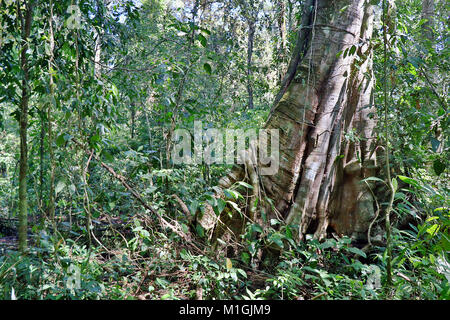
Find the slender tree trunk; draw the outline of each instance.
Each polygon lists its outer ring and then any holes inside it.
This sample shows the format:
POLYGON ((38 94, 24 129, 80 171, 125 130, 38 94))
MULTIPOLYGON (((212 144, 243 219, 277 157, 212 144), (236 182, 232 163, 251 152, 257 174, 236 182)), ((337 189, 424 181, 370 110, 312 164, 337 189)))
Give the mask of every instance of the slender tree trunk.
POLYGON ((22 88, 22 92, 20 110, 20 156, 19 179, 19 235, 19 249, 22 253, 26 252, 27 248, 28 203, 27 194, 28 149, 27 140, 28 114, 28 107, 30 94, 29 83, 29 69, 27 51, 29 46, 28 39, 30 35, 32 20, 32 4, 26 4, 25 13, 20 6, 20 2, 18 2, 18 14, 20 21, 22 36, 22 44, 20 58, 20 65, 23 72, 22 88))
POLYGON ((100 79, 101 77, 101 51, 102 37, 101 32, 95 31, 96 37, 95 44, 95 48, 94 53, 95 51, 94 62, 94 74, 95 78, 100 79))
POLYGON ((278 7, 277 18, 280 40, 279 38, 278 57, 280 63, 279 78, 281 82, 285 74, 285 69, 286 53, 287 48, 286 47, 287 43, 286 30, 286 11, 285 0, 277 0, 278 7))
MULTIPOLYGON (((436 8, 435 10, 435 0, 422 0, 422 10, 421 17, 426 20, 422 25, 423 34, 426 41, 429 41, 432 47, 435 47, 435 42, 436 42, 434 33, 436 8)), ((438 119, 434 131, 435 137, 440 143, 435 152, 439 154, 443 152, 444 140, 442 126, 438 119)), ((423 72, 428 72, 428 75, 424 75, 426 76, 430 86, 434 87, 439 80, 437 80, 437 73, 433 70, 427 70, 423 72)))
MULTIPOLYGON (((273 175, 260 176, 259 181, 263 195, 273 199, 274 208, 268 203, 262 204, 268 217, 282 216, 288 224, 298 225, 298 239, 302 239, 308 233, 313 233, 318 238, 324 237, 328 228, 332 228, 335 232, 360 238, 366 237, 368 228, 375 215, 372 194, 367 185, 359 182, 363 179, 373 175, 376 165, 374 148, 373 131, 375 125, 373 99, 372 46, 370 42, 373 28, 373 6, 366 0, 335 0, 306 1, 311 8, 305 8, 303 20, 311 22, 302 25, 299 37, 306 48, 304 58, 298 49, 290 63, 296 66, 294 76, 286 80, 286 89, 274 106, 265 127, 267 129, 279 129, 280 140, 279 161, 279 171, 273 175), (345 137, 351 133, 358 138, 350 140, 345 137)), ((248 166, 238 166, 220 181, 219 185, 226 189, 237 180, 242 179, 249 170, 248 166)), ((242 229, 242 224, 235 227, 231 223, 224 228, 218 222, 213 237, 220 237, 229 229, 238 234, 242 229)), ((257 172, 261 168, 259 164, 253 170, 257 172)))
POLYGON ((131 135, 131 139, 134 139, 135 135, 135 126, 136 108, 134 101, 133 103, 131 103, 130 107, 131 125, 130 131, 131 135))
POLYGON ((293 5, 292 0, 287 0, 288 15, 287 16, 287 26, 288 32, 292 31, 293 27, 293 5))
POLYGON ((52 113, 53 109, 52 107, 55 102, 55 93, 53 73, 54 71, 53 67, 54 59, 54 51, 55 43, 54 39, 53 20, 53 2, 54 1, 50 0, 49 5, 50 5, 49 28, 49 36, 50 56, 48 62, 48 66, 50 78, 49 80, 50 94, 50 102, 48 106, 47 112, 48 130, 48 143, 50 162, 50 183, 49 198, 48 215, 51 221, 54 222, 55 214, 55 163, 54 159, 53 138, 52 113))
POLYGON ((45 128, 45 123, 44 110, 40 110, 40 144, 39 151, 40 155, 39 170, 39 206, 43 207, 43 199, 44 177, 44 160, 45 128))
MULTIPOLYGON (((103 30, 94 29, 95 40, 94 49, 94 63, 93 67, 94 73, 94 78, 101 81, 102 73, 102 67, 101 63, 102 51, 102 44, 103 30)), ((97 12, 96 17, 103 23, 99 26, 101 27, 105 24, 103 22, 105 18, 104 10, 106 9, 106 5, 104 0, 97 0, 96 3, 97 8, 97 12)), ((92 112, 91 123, 92 121, 91 127, 93 128, 91 134, 96 135, 103 136, 103 131, 97 127, 99 114, 96 112, 92 112)))
POLYGON ((195 0, 193 4, 192 13, 192 17, 191 22, 192 28, 188 44, 186 51, 187 51, 186 65, 183 71, 183 75, 177 90, 175 97, 175 105, 173 109, 172 108, 173 114, 171 120, 171 125, 168 130, 166 137, 166 166, 167 168, 171 167, 170 162, 170 157, 173 145, 172 140, 174 130, 175 130, 178 118, 178 113, 183 100, 183 96, 185 88, 188 78, 188 74, 194 61, 193 52, 193 47, 195 40, 195 25, 199 7, 200 2, 199 0, 195 0))
POLYGON ((280 48, 281 54, 283 54, 286 47, 287 38, 286 37, 286 11, 285 0, 278 0, 278 15, 277 20, 279 29, 280 39, 280 48))
POLYGON ((434 25, 435 5, 435 0, 423 0, 422 3, 422 19, 426 19, 422 26, 424 33, 425 38, 431 41, 434 41, 434 37, 433 30, 434 25))
MULTIPOLYGON (((4 127, 4 122, 3 117, 4 119, 3 112, 3 108, 0 108, 0 130, 4 130, 5 126, 4 127)), ((0 36, 1 38, 1 33, 0 36)))
POLYGON ((388 285, 392 285, 392 256, 391 233, 391 225, 390 218, 396 190, 395 190, 391 179, 390 156, 390 150, 389 146, 390 142, 390 133, 389 129, 390 127, 388 117, 388 73, 387 69, 389 60, 388 55, 388 43, 387 34, 386 15, 387 11, 386 0, 383 0, 382 5, 383 15, 382 13, 383 27, 384 62, 383 70, 384 78, 383 88, 384 94, 383 98, 385 127, 384 131, 385 135, 385 165, 387 181, 390 191, 390 199, 387 207, 385 211, 386 246, 386 273, 387 277, 386 281, 388 285))
POLYGON ((252 68, 252 62, 254 42, 255 28, 255 22, 252 18, 248 18, 248 35, 247 58, 247 83, 248 103, 248 107, 249 109, 253 109, 254 105, 253 98, 253 91, 252 68))
MULTIPOLYGON (((94 76, 98 79, 100 79, 102 70, 101 69, 101 62, 102 42, 102 38, 103 30, 100 30, 94 29, 94 33, 96 36, 95 40, 94 55, 94 76)), ((97 16, 100 21, 103 21, 105 18, 104 12, 107 8, 105 1, 106 0, 98 0, 96 1, 97 9, 97 16)), ((102 26, 104 25, 103 23, 102 26)))
POLYGON ((0 162, 0 177, 2 178, 6 178, 7 176, 7 169, 6 164, 2 162, 1 164, 0 162))

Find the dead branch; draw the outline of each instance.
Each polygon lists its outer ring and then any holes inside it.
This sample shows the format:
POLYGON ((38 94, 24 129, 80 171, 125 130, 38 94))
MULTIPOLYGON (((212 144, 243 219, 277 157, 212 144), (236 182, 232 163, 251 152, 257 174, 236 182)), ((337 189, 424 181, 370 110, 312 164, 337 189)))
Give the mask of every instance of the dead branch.
MULTIPOLYGON (((90 155, 92 154, 95 160, 99 162, 101 166, 105 169, 115 178, 120 181, 123 186, 128 190, 137 201, 141 203, 144 208, 148 210, 153 214, 156 215, 161 224, 170 229, 191 245, 195 249, 200 252, 204 252, 194 244, 193 245, 191 236, 185 233, 177 221, 173 221, 174 225, 170 223, 159 214, 154 208, 147 204, 137 192, 131 187, 123 176, 115 172, 115 170, 100 160, 98 156, 93 153, 93 152, 88 150, 83 144, 76 140, 77 139, 72 138, 72 141, 88 154, 90 155)), ((148 217, 142 216, 146 218, 148 217)))

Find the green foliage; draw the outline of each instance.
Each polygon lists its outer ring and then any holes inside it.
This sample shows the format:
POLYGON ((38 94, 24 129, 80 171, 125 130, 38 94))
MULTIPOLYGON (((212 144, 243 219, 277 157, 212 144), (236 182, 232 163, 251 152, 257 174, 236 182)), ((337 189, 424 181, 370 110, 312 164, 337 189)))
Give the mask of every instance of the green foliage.
MULTIPOLYGON (((307 239, 303 244, 296 241, 297 228, 277 219, 269 219, 260 203, 271 204, 271 199, 255 199, 250 206, 261 210, 261 221, 247 221, 240 248, 232 255, 210 249, 210 232, 192 220, 205 212, 206 204, 211 205, 215 214, 244 217, 249 211, 244 208, 246 196, 254 188, 246 182, 238 182, 224 191, 224 199, 214 197, 214 187, 230 167, 225 165, 173 165, 168 157, 172 131, 178 128, 193 129, 195 121, 203 121, 204 128, 245 129, 263 127, 297 37, 296 20, 301 21, 301 6, 291 5, 287 10, 287 44, 282 53, 278 28, 278 1, 255 1, 254 13, 243 2, 227 1, 205 3, 196 13, 190 1, 179 7, 164 0, 116 1, 108 7, 101 1, 78 1, 83 19, 78 29, 67 28, 72 0, 53 1, 55 48, 53 66, 48 65, 50 57, 49 2, 27 1, 35 4, 28 57, 30 63, 29 158, 28 192, 30 224, 30 253, 22 256, 0 242, 0 299, 277 299, 449 299, 449 123, 447 102, 448 64, 448 24, 444 1, 436 2, 436 15, 431 38, 424 37, 420 0, 408 0, 398 4, 389 32, 388 61, 383 59, 379 25, 372 43, 377 89, 373 100, 380 113, 382 84, 389 83, 392 168, 398 175, 391 181, 396 191, 393 212, 393 285, 386 289, 386 253, 384 247, 361 248, 352 244, 350 238, 307 239), (252 67, 247 65, 248 20, 257 18, 252 67), (123 180, 162 217, 176 226, 175 230, 168 228, 124 187, 123 180), (249 78, 253 85, 255 108, 247 109, 247 87, 249 78), (55 221, 48 221, 52 183, 56 206, 55 221), (174 199, 174 194, 183 200, 189 212, 174 199), (382 73, 384 63, 389 64, 387 80, 382 73), (50 74, 54 79, 55 93, 50 91, 50 74), (114 178, 105 168, 105 164, 119 176, 114 178), (194 238, 191 244, 182 237, 186 234, 194 238), (54 182, 50 174, 52 167, 55 171, 54 182)), ((21 33, 16 1, 3 1, 0 7, 0 219, 15 218, 17 213, 20 100, 23 72, 20 66, 21 33)), ((5 239, 16 232, 13 219, 12 227, 0 226, 0 239, 5 239)), ((344 133, 345 140, 360 145, 364 140, 353 131, 344 133)), ((343 58, 358 54, 359 47, 352 46, 337 54, 343 58)), ((381 177, 367 177, 364 182, 385 182, 381 177)), ((382 117, 378 126, 380 139, 384 125, 382 117)), ((232 244, 219 239, 219 244, 226 247, 232 244)), ((381 1, 369 1, 378 7, 381 1)))
POLYGON ((16 299, 48 299, 52 300, 69 299, 77 300, 82 299, 123 299, 127 297, 127 290, 119 284, 120 272, 113 270, 114 262, 105 263, 98 252, 89 250, 84 246, 80 246, 70 239, 64 244, 48 237, 42 237, 41 242, 41 248, 24 257, 14 253, 0 256, 0 298, 8 300, 12 298, 13 291, 16 299))
POLYGON ((422 201, 413 204, 405 199, 404 193, 399 193, 399 202, 396 209, 399 215, 411 214, 416 221, 421 221, 416 225, 410 224, 406 230, 396 230, 394 239, 395 255, 393 262, 397 275, 394 290, 392 294, 395 298, 409 299, 416 297, 424 299, 448 299, 450 294, 449 280, 450 280, 449 258, 448 254, 450 248, 449 235, 450 218, 448 188, 436 188, 428 184, 435 178, 424 176, 419 180, 399 175, 400 180, 407 183, 408 190, 402 189, 414 195, 422 201), (425 211, 425 215, 416 215, 421 211, 425 211))

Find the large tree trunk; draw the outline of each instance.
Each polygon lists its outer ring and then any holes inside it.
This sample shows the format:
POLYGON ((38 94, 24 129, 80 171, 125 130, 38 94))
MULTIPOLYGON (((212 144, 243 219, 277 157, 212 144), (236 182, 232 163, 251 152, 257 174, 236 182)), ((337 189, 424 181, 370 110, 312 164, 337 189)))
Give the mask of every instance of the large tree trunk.
MULTIPOLYGON (((308 23, 303 24, 298 38, 305 50, 297 50, 291 62, 296 60, 294 76, 286 75, 286 85, 272 111, 266 124, 265 129, 279 129, 280 142, 279 159, 279 171, 273 175, 259 176, 259 190, 274 201, 275 210, 267 203, 262 209, 270 216, 282 216, 288 224, 298 225, 298 239, 302 240, 306 233, 313 233, 319 238, 325 235, 328 226, 340 235, 352 235, 358 238, 366 237, 369 226, 374 217, 374 200, 368 184, 360 182, 366 177, 373 175, 375 166, 373 131, 375 125, 373 99, 374 77, 372 71, 372 55, 371 40, 373 25, 373 7, 367 0, 307 1, 311 8, 305 8, 303 20, 308 23)), ((239 165, 218 183, 225 189, 246 175, 252 177, 252 172, 258 172, 260 168, 258 163, 255 168, 239 165)), ((216 224, 213 237, 221 237, 226 230, 231 230, 235 233, 242 232, 242 223, 233 223, 225 217, 220 217, 225 227, 216 224)))

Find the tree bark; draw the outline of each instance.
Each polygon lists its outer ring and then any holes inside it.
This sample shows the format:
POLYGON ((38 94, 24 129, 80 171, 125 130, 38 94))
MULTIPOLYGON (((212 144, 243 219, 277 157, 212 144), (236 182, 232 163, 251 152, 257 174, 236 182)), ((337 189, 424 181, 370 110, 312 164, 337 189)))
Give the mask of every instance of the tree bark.
POLYGON ((434 37, 433 30, 434 25, 435 5, 435 0, 423 0, 422 3, 422 14, 421 12, 422 19, 426 19, 422 26, 424 33, 425 38, 431 41, 434 41, 434 37))
POLYGON ((39 151, 40 156, 39 163, 39 206, 43 207, 43 199, 44 177, 44 155, 45 133, 45 122, 44 109, 39 111, 40 117, 40 139, 39 144, 40 142, 39 151))
POLYGON ((49 38, 50 56, 48 62, 49 73, 50 79, 49 78, 50 96, 50 102, 47 109, 48 133, 48 142, 50 162, 50 185, 49 196, 48 215, 51 221, 54 223, 55 213, 55 165, 53 143, 53 136, 52 113, 53 109, 52 106, 55 101, 55 87, 53 75, 54 51, 55 43, 54 39, 53 22, 53 4, 52 0, 50 0, 49 5, 50 5, 49 28, 49 38))
POLYGON ((27 141, 28 113, 28 107, 30 94, 29 83, 29 70, 27 50, 28 50, 28 39, 30 35, 32 19, 32 4, 25 4, 25 11, 24 13, 19 1, 18 4, 18 15, 20 22, 22 37, 22 44, 20 58, 20 65, 23 72, 22 88, 22 92, 20 110, 19 128, 20 134, 20 156, 19 179, 19 231, 19 251, 23 253, 27 251, 28 200, 27 195, 28 148, 27 141))
POLYGON ((130 105, 130 109, 131 125, 130 132, 131 130, 131 139, 134 139, 135 135, 135 129, 136 111, 136 107, 134 102, 133 101, 130 105))
POLYGON ((173 114, 171 118, 171 122, 170 126, 166 135, 166 164, 167 168, 171 168, 170 156, 173 146, 172 139, 174 131, 175 130, 178 118, 178 113, 183 100, 184 91, 188 81, 188 74, 195 59, 193 56, 193 48, 195 40, 195 31, 196 19, 198 15, 200 0, 195 0, 191 11, 192 15, 190 22, 192 27, 187 46, 186 50, 187 54, 186 59, 186 65, 183 71, 183 75, 180 81, 175 97, 175 105, 172 110, 173 114))
POLYGON ((248 25, 247 52, 247 82, 248 104, 247 108, 252 109, 254 108, 253 91, 253 74, 252 70, 253 66, 254 37, 255 36, 257 19, 257 14, 255 6, 254 0, 249 0, 249 2, 243 6, 244 10, 244 14, 248 25))
POLYGON ((285 69, 287 45, 286 24, 286 9, 285 0, 277 0, 277 20, 279 32, 279 42, 278 51, 279 69, 279 80, 283 79, 285 74, 285 69))
MULTIPOLYGON (((305 8, 303 20, 311 22, 303 24, 299 32, 306 52, 302 60, 296 53, 291 62, 297 60, 294 75, 285 83, 286 89, 276 103, 265 125, 265 129, 278 129, 280 138, 279 170, 275 175, 259 176, 260 189, 273 201, 274 209, 267 203, 261 203, 269 218, 279 216, 283 217, 286 223, 298 226, 298 239, 302 240, 307 233, 312 233, 318 238, 324 237, 328 228, 342 235, 364 238, 374 215, 374 199, 368 185, 360 182, 365 178, 374 174, 376 163, 374 148, 373 131, 375 124, 373 98, 374 77, 372 71, 372 52, 371 39, 373 27, 373 6, 366 0, 345 0, 333 1, 320 0, 307 2, 311 9, 305 8), (311 34, 304 34, 310 28, 311 34)), ((229 174, 220 180, 219 185, 224 189, 245 176, 246 166, 236 166, 229 174)), ((221 237, 228 229, 238 232, 243 226, 231 227, 231 221, 227 228, 216 226, 213 238, 221 237)), ((259 171, 259 163, 255 169, 259 171)))
POLYGON ((277 20, 279 29, 280 39, 280 48, 281 54, 283 54, 286 48, 286 41, 287 43, 286 34, 286 8, 284 0, 278 0, 278 15, 277 20))
POLYGON ((248 106, 249 110, 254 108, 253 97, 253 91, 252 68, 252 62, 254 42, 255 28, 255 21, 250 18, 249 17, 248 24, 248 34, 247 57, 247 84, 248 102, 248 106))
MULTIPOLYGON (((430 42, 431 46, 435 49, 436 41, 434 33, 435 19, 436 9, 435 4, 435 0, 422 0, 422 8, 421 17, 426 20, 422 26, 423 35, 425 40, 430 42)), ((436 70, 422 70, 425 77, 429 85, 433 91, 440 102, 441 100, 439 95, 434 88, 435 84, 439 82, 438 79, 436 70), (429 75, 426 74, 428 71, 429 75)), ((436 140, 440 142, 438 147, 436 150, 437 155, 443 153, 444 141, 443 132, 441 123, 438 118, 435 127, 434 134, 436 140)), ((440 104, 444 105, 443 103, 440 104)))

